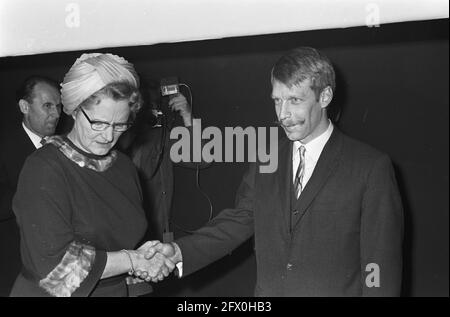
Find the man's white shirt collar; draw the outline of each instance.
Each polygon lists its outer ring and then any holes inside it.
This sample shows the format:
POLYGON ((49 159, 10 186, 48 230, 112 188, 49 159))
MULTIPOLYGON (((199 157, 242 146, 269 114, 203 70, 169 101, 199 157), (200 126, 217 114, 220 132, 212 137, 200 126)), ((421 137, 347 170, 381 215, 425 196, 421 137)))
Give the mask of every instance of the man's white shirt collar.
POLYGON ((25 126, 25 125, 22 121, 22 126, 25 131, 32 142, 36 149, 38 149, 43 146, 42 145, 41 143, 42 137, 41 137, 33 132, 25 126))
POLYGON ((294 141, 294 153, 295 151, 296 153, 302 144, 305 148, 307 153, 313 158, 314 158, 316 162, 318 160, 323 149, 325 145, 329 139, 332 133, 334 128, 332 123, 329 119, 329 124, 327 130, 317 137, 309 142, 305 144, 304 144, 299 141, 294 141))
POLYGON ((298 150, 302 144, 305 148, 305 174, 303 180, 303 187, 305 186, 311 176, 323 149, 328 141, 333 131, 334 127, 331 121, 329 120, 329 124, 327 130, 317 137, 309 142, 304 144, 299 141, 294 141, 293 148, 293 176, 295 179, 296 170, 298 166, 299 158, 298 150))

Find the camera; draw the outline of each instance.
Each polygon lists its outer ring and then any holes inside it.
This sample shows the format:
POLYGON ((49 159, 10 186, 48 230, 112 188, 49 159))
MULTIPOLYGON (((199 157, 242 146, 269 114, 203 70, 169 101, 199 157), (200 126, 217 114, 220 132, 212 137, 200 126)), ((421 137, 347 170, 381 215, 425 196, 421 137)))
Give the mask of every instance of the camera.
POLYGON ((164 96, 168 96, 172 95, 177 94, 180 92, 178 78, 176 77, 169 77, 161 79, 160 84, 161 95, 164 96))

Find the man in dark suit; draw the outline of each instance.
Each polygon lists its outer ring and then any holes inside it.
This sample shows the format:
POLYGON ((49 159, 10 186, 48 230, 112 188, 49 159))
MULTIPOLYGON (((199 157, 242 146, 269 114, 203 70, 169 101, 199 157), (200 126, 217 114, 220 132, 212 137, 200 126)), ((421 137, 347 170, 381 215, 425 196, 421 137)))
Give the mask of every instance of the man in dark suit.
POLYGON ((327 108, 332 100, 335 87, 335 73, 328 58, 313 48, 302 47, 289 52, 278 60, 271 72, 272 95, 278 120, 287 137, 280 141, 278 149, 278 170, 271 174, 260 173, 257 164, 252 164, 244 177, 236 196, 236 208, 224 210, 208 224, 191 235, 182 238, 171 244, 159 244, 149 249, 148 258, 156 251, 163 253, 182 268, 181 275, 187 275, 220 258, 254 235, 257 266, 256 296, 396 296, 400 294, 402 265, 403 210, 391 162, 388 156, 341 133, 327 117, 327 108))
POLYGON ((27 156, 42 145, 43 139, 47 136, 53 135, 59 119, 61 107, 58 86, 54 81, 40 76, 32 76, 25 80, 17 92, 17 100, 18 106, 23 115, 23 120, 21 124, 3 129, 0 135, 0 250, 1 257, 0 264, 0 296, 7 296, 21 267, 20 260, 19 234, 12 208, 12 198, 16 190, 18 177, 27 156))

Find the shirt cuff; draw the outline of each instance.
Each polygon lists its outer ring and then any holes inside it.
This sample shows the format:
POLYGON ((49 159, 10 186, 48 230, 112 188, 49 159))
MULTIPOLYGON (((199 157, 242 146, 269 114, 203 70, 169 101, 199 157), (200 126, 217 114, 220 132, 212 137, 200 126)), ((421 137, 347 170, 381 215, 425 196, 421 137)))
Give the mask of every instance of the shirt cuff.
POLYGON ((178 272, 178 277, 181 278, 183 277, 183 262, 180 262, 176 264, 176 265, 178 272))
POLYGON ((180 279, 183 275, 183 260, 181 250, 177 243, 173 242, 172 241, 172 245, 173 245, 175 249, 175 253, 174 258, 180 259, 180 260, 177 264, 176 262, 176 267, 178 271, 178 276, 180 279))

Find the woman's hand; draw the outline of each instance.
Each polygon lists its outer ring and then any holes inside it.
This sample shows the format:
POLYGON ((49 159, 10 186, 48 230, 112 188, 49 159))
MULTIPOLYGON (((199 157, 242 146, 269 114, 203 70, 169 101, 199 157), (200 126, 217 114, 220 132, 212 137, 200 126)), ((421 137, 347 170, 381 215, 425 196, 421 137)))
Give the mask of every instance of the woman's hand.
POLYGON ((169 259, 161 253, 156 253, 150 258, 145 256, 147 253, 145 248, 141 248, 130 252, 133 263, 134 269, 134 276, 135 276, 148 282, 150 281, 155 282, 161 281, 171 273, 175 269, 175 264, 169 259))

